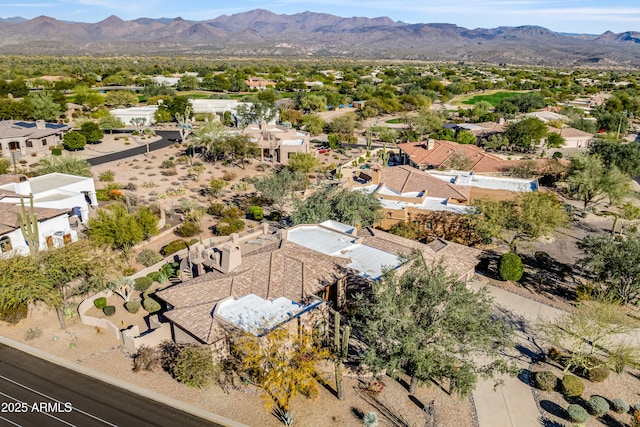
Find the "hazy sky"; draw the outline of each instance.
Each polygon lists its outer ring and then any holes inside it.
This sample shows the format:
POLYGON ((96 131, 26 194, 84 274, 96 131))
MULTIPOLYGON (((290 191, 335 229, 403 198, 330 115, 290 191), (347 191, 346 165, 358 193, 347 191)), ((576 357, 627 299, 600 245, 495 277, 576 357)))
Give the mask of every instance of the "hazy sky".
POLYGON ((25 1, 0 0, 0 13, 2 17, 17 16, 28 18, 45 15, 69 21, 97 22, 113 14, 123 19, 177 17, 193 20, 211 19, 224 14, 229 15, 258 8, 266 9, 279 14, 292 14, 305 11, 328 13, 343 17, 360 16, 372 17, 387 16, 393 19, 411 23, 430 23, 439 22, 452 23, 467 28, 528 25, 544 26, 554 31, 599 34, 607 30, 617 32, 630 31, 640 31, 640 2, 636 0, 367 0, 325 0, 317 1, 287 0, 274 0, 270 2, 251 0, 222 1, 218 0, 42 0, 25 1))

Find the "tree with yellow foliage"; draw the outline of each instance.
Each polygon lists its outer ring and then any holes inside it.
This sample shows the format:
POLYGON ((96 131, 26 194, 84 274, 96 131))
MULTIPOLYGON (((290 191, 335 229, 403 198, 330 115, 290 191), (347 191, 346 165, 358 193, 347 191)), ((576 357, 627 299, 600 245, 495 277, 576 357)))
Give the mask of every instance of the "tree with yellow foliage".
POLYGON ((259 337, 249 333, 245 333, 234 340, 232 346, 232 355, 238 362, 240 371, 249 377, 253 382, 264 390, 265 407, 269 410, 276 406, 275 413, 287 414, 291 400, 300 393, 311 398, 316 397, 319 392, 316 376, 316 363, 329 357, 329 352, 316 343, 310 333, 302 327, 298 333, 293 333, 284 327, 275 329, 259 337))

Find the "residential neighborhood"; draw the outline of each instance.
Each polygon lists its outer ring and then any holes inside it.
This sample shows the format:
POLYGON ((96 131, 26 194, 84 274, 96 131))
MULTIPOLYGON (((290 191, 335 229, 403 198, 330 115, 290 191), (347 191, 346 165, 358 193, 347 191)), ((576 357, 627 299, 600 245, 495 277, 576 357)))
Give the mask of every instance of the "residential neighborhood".
MULTIPOLYGON (((6 399, 37 399, 17 394, 49 382, 25 371, 10 378, 16 350, 74 372, 162 403, 176 413, 165 425, 296 426, 640 426, 640 112, 639 73, 621 68, 515 66, 487 63, 305 58, 255 59, 178 56, 50 57, 0 55, 0 350, 4 355, 0 375, 6 399)), ((105 402, 71 402, 67 424, 82 425, 84 416, 113 425, 144 423, 127 410, 104 409, 105 402)), ((0 419, 11 425, 29 425, 15 410, 1 410, 0 419)), ((64 388, 81 390, 91 384, 65 383, 64 388)))

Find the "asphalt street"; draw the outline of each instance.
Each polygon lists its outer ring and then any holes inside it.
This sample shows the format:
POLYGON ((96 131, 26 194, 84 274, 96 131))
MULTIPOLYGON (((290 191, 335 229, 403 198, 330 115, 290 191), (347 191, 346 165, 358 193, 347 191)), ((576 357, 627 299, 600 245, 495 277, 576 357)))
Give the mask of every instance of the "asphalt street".
POLYGON ((129 427, 142 426, 222 426, 143 397, 126 390, 104 383, 4 345, 0 345, 0 426, 125 426, 129 427))
MULTIPOLYGON (((139 146, 130 149, 117 152, 101 156, 88 159, 86 160, 93 166, 94 166, 119 160, 137 155, 146 153, 146 146, 139 146)), ((180 138, 180 135, 178 131, 156 131, 156 134, 163 139, 158 140, 149 144, 149 152, 165 148, 175 143, 175 140, 180 138)))

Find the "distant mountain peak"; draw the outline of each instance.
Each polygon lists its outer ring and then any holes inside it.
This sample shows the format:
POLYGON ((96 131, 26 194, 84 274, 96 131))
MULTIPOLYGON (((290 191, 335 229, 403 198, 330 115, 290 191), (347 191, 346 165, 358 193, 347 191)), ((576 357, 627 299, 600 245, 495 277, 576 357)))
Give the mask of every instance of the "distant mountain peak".
POLYGON ((265 9, 254 10, 198 21, 186 20, 181 17, 169 18, 142 18, 124 21, 114 14, 95 24, 63 21, 44 16, 26 20, 19 18, 0 18, 0 54, 23 54, 126 53, 130 54, 147 53, 164 54, 176 52, 235 56, 303 56, 314 55, 320 57, 433 60, 565 66, 627 66, 640 67, 640 32, 629 31, 616 34, 608 31, 600 35, 558 33, 537 25, 469 29, 450 23, 407 23, 386 17, 345 17, 309 11, 292 14, 277 14, 265 9))

